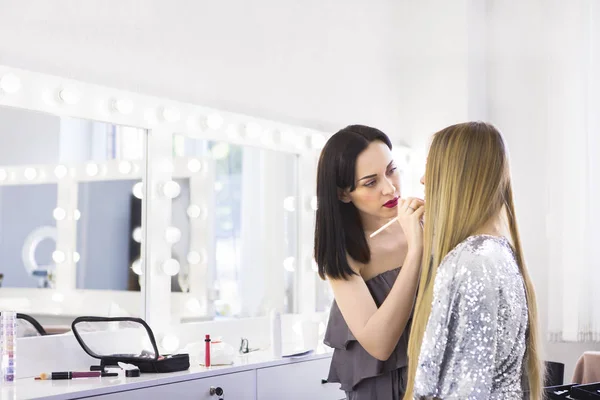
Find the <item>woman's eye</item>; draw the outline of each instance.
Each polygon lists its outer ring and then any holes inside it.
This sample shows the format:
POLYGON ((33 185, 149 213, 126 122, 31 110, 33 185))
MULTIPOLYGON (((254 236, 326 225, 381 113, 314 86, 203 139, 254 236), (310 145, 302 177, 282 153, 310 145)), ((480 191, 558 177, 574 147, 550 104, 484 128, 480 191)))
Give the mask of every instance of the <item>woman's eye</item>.
POLYGON ((376 181, 370 181, 365 184, 366 187, 370 187, 374 186, 375 182, 376 181))
POLYGON ((388 172, 389 176, 390 175, 396 172, 397 168, 398 167, 392 167, 388 172))

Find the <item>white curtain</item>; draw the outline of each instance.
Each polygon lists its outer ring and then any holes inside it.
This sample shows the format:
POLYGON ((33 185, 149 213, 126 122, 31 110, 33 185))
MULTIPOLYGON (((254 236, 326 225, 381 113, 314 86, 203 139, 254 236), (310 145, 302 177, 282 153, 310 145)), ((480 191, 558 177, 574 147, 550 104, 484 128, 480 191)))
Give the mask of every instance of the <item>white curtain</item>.
POLYGON ((548 98, 548 180, 548 199, 549 279, 548 291, 549 301, 548 330, 551 341, 600 341, 600 2, 594 0, 554 1, 548 2, 548 98))

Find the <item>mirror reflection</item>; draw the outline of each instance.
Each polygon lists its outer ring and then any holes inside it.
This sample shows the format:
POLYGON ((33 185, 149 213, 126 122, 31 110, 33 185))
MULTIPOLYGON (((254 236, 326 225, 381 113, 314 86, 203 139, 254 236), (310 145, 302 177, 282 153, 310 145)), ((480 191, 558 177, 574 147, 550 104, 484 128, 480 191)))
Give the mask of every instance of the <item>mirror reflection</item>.
POLYGON ((176 317, 183 322, 204 319, 266 315, 270 309, 276 308, 284 312, 294 312, 296 305, 296 270, 298 227, 298 208, 297 155, 222 142, 206 140, 175 135, 173 143, 174 175, 182 190, 172 203, 172 257, 179 261, 181 268, 172 281, 172 292, 181 292, 184 300, 174 300, 176 317))
POLYGON ((141 208, 135 200, 134 186, 142 180, 144 152, 145 130, 0 106, 0 136, 4 145, 0 148, 0 270, 1 277, 0 307, 31 315, 46 325, 68 325, 77 315, 142 315, 140 289, 129 283, 138 276, 132 273, 132 262, 139 257, 141 218, 141 208))

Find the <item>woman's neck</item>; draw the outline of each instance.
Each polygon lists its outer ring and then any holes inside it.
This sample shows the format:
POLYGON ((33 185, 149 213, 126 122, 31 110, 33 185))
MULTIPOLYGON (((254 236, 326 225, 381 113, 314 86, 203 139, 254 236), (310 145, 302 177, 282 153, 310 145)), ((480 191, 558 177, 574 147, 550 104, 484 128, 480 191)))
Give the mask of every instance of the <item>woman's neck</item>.
POLYGON ((507 236, 505 221, 503 217, 503 212, 501 211, 495 216, 491 218, 478 229, 474 233, 474 235, 507 236))

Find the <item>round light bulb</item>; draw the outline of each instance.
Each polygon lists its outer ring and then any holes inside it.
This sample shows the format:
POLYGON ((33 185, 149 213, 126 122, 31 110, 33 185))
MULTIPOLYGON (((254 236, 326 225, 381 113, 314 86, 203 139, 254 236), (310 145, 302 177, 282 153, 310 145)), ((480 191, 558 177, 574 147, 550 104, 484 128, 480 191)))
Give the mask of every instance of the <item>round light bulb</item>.
POLYGON ((136 198, 141 199, 142 199, 143 195, 143 184, 142 182, 138 182, 133 186, 132 191, 133 194, 136 198))
POLYGON ((77 90, 73 88, 66 88, 59 91, 59 97, 62 102, 68 105, 73 105, 78 103, 80 99, 80 96, 77 90))
POLYGON ((26 168, 24 172, 24 175, 27 180, 34 180, 37 176, 37 172, 34 168, 28 167, 30 168, 26 168))
POLYGON ((142 239, 142 232, 141 227, 136 227, 133 232, 132 235, 133 238, 135 242, 140 243, 141 243, 142 239))
POLYGON ((296 208, 295 207, 296 200, 293 196, 289 196, 284 199, 283 206, 285 210, 290 212, 294 212, 296 208))
POLYGON ((127 161, 121 161, 120 163, 119 161, 118 169, 120 173, 125 174, 129 174, 132 170, 133 167, 132 166, 131 162, 127 161))
POLYGON ((192 173, 196 173, 200 171, 202 167, 202 163, 197 159, 190 159, 187 164, 188 168, 192 173))
POLYGON ((207 125, 210 129, 217 130, 221 128, 224 122, 222 117, 218 114, 213 114, 209 116, 208 115, 206 122, 207 125))
POLYGON ((162 110, 162 115, 165 120, 172 123, 180 121, 181 115, 178 109, 173 107, 167 107, 162 110))
POLYGON ((2 169, 0 169, 0 181, 4 181, 8 178, 8 174, 6 170, 2 169))
POLYGON ((180 269, 180 265, 178 261, 174 259, 167 259, 169 260, 164 261, 162 265, 162 269, 165 274, 171 276, 178 274, 180 269))
POLYGON ((170 244, 174 244, 178 242, 181 238, 182 235, 180 230, 178 228, 174 227, 168 227, 165 232, 165 240, 170 244))
POLYGON ((52 254, 52 258, 55 263, 63 263, 65 260, 65 256, 64 252, 60 251, 54 251, 52 254))
POLYGON ((288 257, 284 259, 283 265, 285 270, 290 272, 294 272, 295 270, 295 258, 293 257, 288 257))
POLYGON ((220 182, 215 182, 214 187, 214 188, 216 192, 220 192, 223 188, 223 184, 220 182))
POLYGON ((225 158, 229 155, 230 151, 230 147, 228 143, 224 142, 218 142, 211 148, 211 152, 212 156, 215 160, 220 160, 225 158))
POLYGON ((63 165, 59 165, 55 167, 54 172, 55 176, 59 179, 61 179, 65 177, 67 175, 68 171, 67 167, 63 165))
POLYGON ((91 177, 98 175, 99 171, 99 167, 97 164, 93 163, 90 163, 86 165, 85 170, 86 168, 86 173, 91 177))
POLYGON ((173 181, 169 181, 163 184, 163 194, 167 197, 173 199, 177 197, 180 193, 181 189, 179 184, 177 182, 173 181))
POLYGON ((73 255, 73 259, 74 263, 78 263, 80 260, 80 254, 78 252, 74 252, 73 255))
POLYGON ((190 205, 187 209, 187 213, 188 217, 194 219, 199 217, 201 212, 200 207, 196 205, 190 205))
POLYGON ((55 220, 60 221, 64 220, 66 217, 66 211, 62 208, 58 207, 53 210, 53 216, 55 220))
POLYGON ((132 101, 128 99, 118 99, 113 102, 113 108, 120 113, 126 115, 131 114, 133 111, 134 106, 132 101))
POLYGON ((3 76, 0 80, 0 89, 5 92, 11 94, 17 92, 21 87, 21 82, 19 77, 10 73, 3 76))
POLYGON ((133 272, 137 275, 142 275, 143 273, 142 263, 141 259, 137 258, 132 264, 131 268, 133 272))
POLYGON ((203 263, 206 261, 206 255, 204 250, 200 252, 196 251, 192 251, 188 253, 187 258, 188 263, 192 265, 203 263))
POLYGON ((73 216, 74 220, 78 221, 81 217, 81 215, 80 211, 76 209, 75 211, 74 209, 73 216))
POLYGON ((317 197, 316 196, 312 196, 310 203, 310 206, 313 211, 316 211, 318 207, 317 197))

